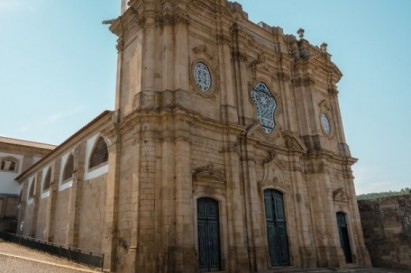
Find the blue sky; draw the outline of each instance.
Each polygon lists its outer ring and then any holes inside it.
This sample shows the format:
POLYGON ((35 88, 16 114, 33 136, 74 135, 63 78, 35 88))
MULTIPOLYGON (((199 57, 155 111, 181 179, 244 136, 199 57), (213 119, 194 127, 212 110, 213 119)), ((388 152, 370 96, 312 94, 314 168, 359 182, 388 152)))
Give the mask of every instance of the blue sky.
MULTIPOLYGON (((409 46, 411 42, 411 1, 407 0, 280 0, 239 0, 250 19, 256 23, 263 21, 270 25, 282 27, 287 34, 295 34, 300 27, 305 28, 305 38, 316 45, 326 42, 335 62, 344 74, 339 84, 341 110, 348 144, 354 157, 360 158, 354 169, 357 193, 377 192, 411 187, 411 180, 408 171, 411 167, 411 107, 411 91, 407 81, 411 76, 411 61, 409 46)), ((115 38, 101 22, 119 16, 120 0, 0 0, 0 76, 1 114, 0 135, 55 144, 59 144, 104 110, 114 108, 116 64, 115 38)))

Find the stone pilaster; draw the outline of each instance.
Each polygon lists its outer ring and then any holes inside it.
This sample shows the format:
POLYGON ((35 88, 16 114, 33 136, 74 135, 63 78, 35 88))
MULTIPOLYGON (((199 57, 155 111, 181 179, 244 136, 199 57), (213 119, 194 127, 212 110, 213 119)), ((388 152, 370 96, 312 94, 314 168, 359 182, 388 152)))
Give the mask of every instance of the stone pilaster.
POLYGON ((258 272, 267 269, 268 261, 267 259, 268 255, 265 245, 264 239, 265 229, 263 224, 265 221, 264 214, 259 212, 263 212, 264 208, 260 197, 262 194, 257 182, 258 180, 256 172, 255 146, 249 143, 248 139, 243 139, 241 144, 242 152, 241 164, 242 170, 241 174, 242 174, 245 191, 244 192, 244 207, 246 214, 248 244, 251 266, 250 264, 251 272, 258 272))
POLYGON ((48 200, 47 214, 48 222, 46 222, 47 226, 47 234, 46 236, 47 240, 53 242, 54 240, 55 231, 56 211, 56 204, 59 185, 59 180, 60 176, 59 175, 61 171, 61 160, 56 160, 54 164, 52 176, 52 179, 50 187, 50 194, 48 200))
POLYGON ((180 136, 176 138, 175 147, 175 154, 176 194, 176 247, 175 252, 176 272, 196 272, 198 265, 198 261, 195 250, 193 218, 194 220, 193 209, 192 184, 191 149, 191 145, 188 138, 184 136, 180 136))
POLYGON ((121 148, 121 138, 117 131, 116 131, 113 136, 110 136, 110 144, 108 148, 109 157, 108 158, 108 166, 109 166, 106 185, 105 210, 104 232, 102 240, 102 249, 104 252, 104 270, 111 271, 116 271, 116 261, 117 239, 118 205, 119 175, 121 148))
POLYGON ((85 161, 86 144, 85 142, 76 147, 74 154, 74 166, 73 181, 72 186, 69 190, 69 203, 67 204, 69 213, 68 214, 68 225, 66 239, 66 244, 71 247, 78 247, 79 231, 79 216, 81 208, 81 187, 83 186, 84 178, 84 170, 86 162, 85 161))

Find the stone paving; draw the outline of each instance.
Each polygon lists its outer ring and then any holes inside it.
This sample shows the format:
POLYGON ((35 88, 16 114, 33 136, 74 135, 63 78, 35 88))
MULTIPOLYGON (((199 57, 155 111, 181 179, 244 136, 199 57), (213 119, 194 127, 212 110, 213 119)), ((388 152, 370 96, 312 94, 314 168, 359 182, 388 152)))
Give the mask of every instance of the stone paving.
MULTIPOLYGON (((92 273, 101 272, 101 270, 80 265, 67 260, 36 251, 14 244, 5 242, 0 240, 0 272, 3 273, 92 273)), ((331 273, 335 272, 342 273, 411 273, 411 270, 398 270, 392 269, 372 268, 368 269, 362 268, 340 269, 330 270, 323 269, 311 270, 301 270, 289 268, 287 269, 278 269, 269 271, 266 273, 298 273, 302 272, 313 273, 331 273)))
POLYGON ((36 251, 14 244, 5 242, 0 240, 0 272, 3 273, 76 273, 80 272, 85 273, 92 273, 101 272, 101 270, 91 268, 74 263, 67 260, 36 251))

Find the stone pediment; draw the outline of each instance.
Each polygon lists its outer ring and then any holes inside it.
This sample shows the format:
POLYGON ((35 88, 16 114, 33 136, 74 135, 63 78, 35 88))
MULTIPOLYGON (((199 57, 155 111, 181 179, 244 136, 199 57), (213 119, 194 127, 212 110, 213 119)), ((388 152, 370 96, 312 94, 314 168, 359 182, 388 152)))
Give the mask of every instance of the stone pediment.
POLYGON ((284 145, 284 140, 281 133, 281 127, 282 126, 277 124, 272 133, 270 134, 265 133, 261 125, 258 121, 256 121, 246 129, 245 135, 249 138, 252 138, 260 140, 263 142, 268 142, 272 144, 280 145, 280 146, 284 145))
POLYGON ((301 138, 300 138, 293 133, 291 132, 283 132, 283 137, 285 141, 285 145, 289 150, 304 153, 308 150, 307 149, 301 138))
POLYGON ((192 174, 193 176, 193 180, 197 181, 198 180, 211 180, 225 183, 225 174, 223 170, 222 169, 218 169, 212 164, 204 166, 200 167, 199 167, 193 170, 192 174))
POLYGON ((284 168, 283 164, 276 159, 274 154, 272 153, 269 158, 264 161, 263 164, 263 176, 259 182, 258 181, 259 186, 261 189, 268 188, 273 188, 281 189, 286 191, 289 187, 286 183, 286 181, 283 173, 285 168, 284 168))
POLYGON ((347 203, 348 201, 348 196, 344 190, 342 189, 344 188, 339 188, 335 190, 334 190, 332 194, 333 194, 333 200, 336 202, 347 203))

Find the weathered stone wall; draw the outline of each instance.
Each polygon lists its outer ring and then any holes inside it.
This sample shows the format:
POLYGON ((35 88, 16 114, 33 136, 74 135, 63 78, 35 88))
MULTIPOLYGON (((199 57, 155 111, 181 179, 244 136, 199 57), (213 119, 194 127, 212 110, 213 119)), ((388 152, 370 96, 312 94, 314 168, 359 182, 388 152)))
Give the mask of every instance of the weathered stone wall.
POLYGON ((55 225, 54 229, 53 242, 64 245, 66 242, 66 240, 68 225, 67 219, 69 219, 69 205, 70 189, 67 189, 67 190, 59 192, 56 197, 55 218, 54 225, 55 225))
POLYGON ((78 246, 79 248, 97 252, 101 252, 101 239, 104 223, 106 184, 107 175, 102 175, 95 179, 84 181, 81 186, 82 190, 81 197, 81 204, 79 222, 79 242, 78 246))
POLYGON ((62 149, 55 150, 53 154, 45 158, 32 168, 23 174, 20 182, 22 186, 22 194, 19 211, 19 234, 72 247, 80 248, 90 251, 98 252, 102 251, 102 245, 105 221, 107 183, 108 162, 103 162, 91 168, 89 163, 95 144, 101 135, 101 126, 111 126, 107 121, 110 117, 110 112, 105 112, 94 120, 101 123, 91 123, 94 127, 90 128, 86 126, 79 132, 66 142, 62 149), (73 166, 70 177, 63 180, 63 174, 69 155, 73 156, 73 166), (44 188, 44 176, 49 167, 52 171, 51 175, 50 188, 44 188), (31 185, 33 185, 33 193, 29 194, 31 185))
POLYGON ((378 267, 406 269, 411 269, 411 194, 407 195, 381 198, 374 200, 364 200, 358 201, 365 240, 365 242, 370 254, 373 266, 378 267))

